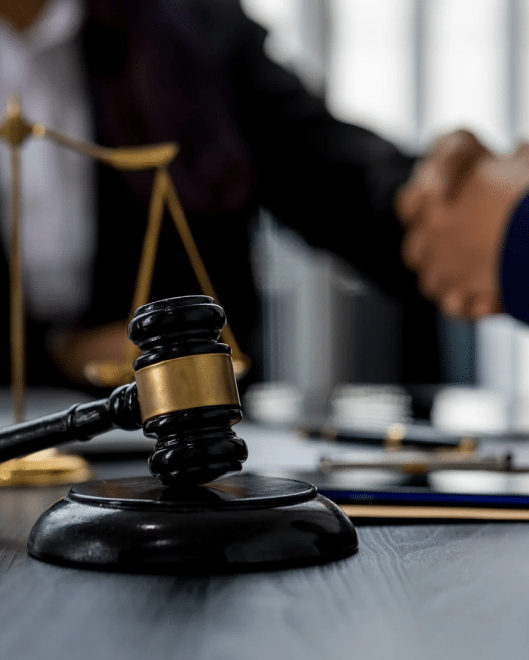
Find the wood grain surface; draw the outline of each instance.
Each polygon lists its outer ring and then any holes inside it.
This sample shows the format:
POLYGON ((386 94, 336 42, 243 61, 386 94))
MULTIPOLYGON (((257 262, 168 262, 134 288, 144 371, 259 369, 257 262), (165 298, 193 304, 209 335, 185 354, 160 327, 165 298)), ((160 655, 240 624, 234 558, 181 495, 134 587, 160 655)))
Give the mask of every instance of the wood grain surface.
MULTIPOLYGON (((326 566, 281 572, 202 578, 112 574, 57 567, 27 557, 26 542, 30 529, 40 513, 65 493, 67 488, 50 489, 0 489, 0 660, 257 660, 350 660, 361 658, 372 660, 516 660, 529 658, 529 524, 520 523, 432 524, 359 527, 360 551, 352 558, 326 566)), ((284 434, 245 427, 240 435, 250 441, 250 469, 272 464, 312 464, 319 449, 292 441, 284 434)), ((146 474, 145 460, 100 464, 97 475, 104 478, 146 474)))
MULTIPOLYGON (((55 567, 27 557, 25 545, 31 526, 41 512, 64 493, 65 489, 0 490, 0 657, 11 660, 166 659, 236 660, 297 658, 320 660, 363 658, 377 659, 528 658, 529 652, 529 527, 524 523, 506 523, 359 527, 360 551, 353 558, 323 567, 272 573, 189 579, 170 576, 122 575, 55 567)), ((109 471, 119 472, 114 464, 109 471)))

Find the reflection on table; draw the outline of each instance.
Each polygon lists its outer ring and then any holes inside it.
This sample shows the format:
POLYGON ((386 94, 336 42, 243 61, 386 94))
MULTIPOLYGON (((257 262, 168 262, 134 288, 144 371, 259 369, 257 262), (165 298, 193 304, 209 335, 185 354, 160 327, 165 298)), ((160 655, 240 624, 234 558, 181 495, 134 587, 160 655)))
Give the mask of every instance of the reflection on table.
MULTIPOLYGON (((90 659, 95 657, 134 660, 154 657, 256 659, 275 657, 340 660, 355 657, 409 659, 527 657, 529 634, 524 615, 529 589, 529 527, 523 523, 424 524, 359 526, 360 550, 355 557, 322 567, 257 574, 185 578, 181 577, 112 574, 57 567, 27 557, 25 545, 30 528, 41 512, 66 492, 67 488, 0 489, 0 632, 3 656, 12 660, 90 659)), ((293 432, 243 422, 238 429, 251 447, 247 470, 312 469, 322 450, 321 443, 303 441, 293 432)), ((146 474, 145 455, 125 456, 117 460, 114 452, 111 460, 93 462, 98 478, 146 474)), ((124 433, 118 441, 126 443, 129 437, 124 433)))

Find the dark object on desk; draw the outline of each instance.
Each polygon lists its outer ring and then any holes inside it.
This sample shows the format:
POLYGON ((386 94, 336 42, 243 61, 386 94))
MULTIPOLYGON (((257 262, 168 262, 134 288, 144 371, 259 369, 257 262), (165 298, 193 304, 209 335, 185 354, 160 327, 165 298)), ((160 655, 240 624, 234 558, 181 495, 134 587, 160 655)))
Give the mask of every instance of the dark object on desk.
POLYGON ((298 430, 301 436, 311 439, 316 439, 362 445, 375 446, 383 446, 395 448, 395 445, 423 449, 452 449, 459 448, 463 444, 466 450, 475 449, 477 445, 476 438, 451 436, 437 432, 431 426, 425 425, 402 424, 398 423, 390 426, 384 431, 377 429, 354 429, 336 428, 328 426, 316 427, 300 427, 298 430))
MULTIPOLYGON (((155 477, 97 482, 74 487, 66 498, 49 509, 37 520, 27 544, 31 555, 50 562, 110 570, 139 571, 199 572, 253 570, 298 566, 335 560, 352 554, 358 547, 357 533, 345 514, 308 484, 265 477, 234 476, 219 482, 209 482, 239 470, 247 455, 246 445, 230 427, 242 418, 229 347, 217 341, 226 319, 223 310, 206 296, 190 296, 151 303, 137 310, 129 326, 129 336, 144 353, 135 362, 137 395, 145 434, 158 440, 148 465, 155 477)), ((120 387, 106 400, 76 407, 41 421, 19 425, 4 432, 4 456, 9 457, 73 439, 86 439, 116 423, 125 428, 133 428, 139 421, 136 403, 136 385, 120 387)))
POLYGON ((349 556, 357 547, 356 534, 352 535, 350 523, 339 508, 318 494, 314 486, 297 481, 241 475, 203 486, 185 489, 167 489, 151 478, 120 479, 82 484, 72 488, 67 497, 55 504, 34 526, 29 539, 31 554, 46 561, 123 571, 213 573, 296 567, 320 563, 349 556), (75 524, 63 525, 65 520, 75 520, 75 524))

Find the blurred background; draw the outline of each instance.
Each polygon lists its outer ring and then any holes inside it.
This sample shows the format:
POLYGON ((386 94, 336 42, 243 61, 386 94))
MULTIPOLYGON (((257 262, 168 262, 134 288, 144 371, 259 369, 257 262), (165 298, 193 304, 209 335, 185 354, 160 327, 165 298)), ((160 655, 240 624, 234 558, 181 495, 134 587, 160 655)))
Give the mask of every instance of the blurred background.
MULTIPOLYGON (((324 97, 331 112, 338 118, 370 127, 413 154, 420 154, 439 133, 462 126, 475 130, 494 150, 509 150, 529 135, 529 0, 242 0, 246 13, 269 30, 267 45, 269 56, 295 71, 314 92, 324 97)), ((264 211, 255 243, 255 269, 263 298, 265 378, 269 385, 254 394, 256 403, 279 414, 278 400, 297 408, 325 413, 321 407, 331 399, 339 383, 393 383, 397 356, 394 334, 398 312, 375 288, 329 254, 309 249, 298 236, 280 226, 264 211)), ((529 432, 529 330, 504 315, 484 319, 475 325, 439 318, 444 382, 486 389, 502 398, 503 424, 511 431, 529 432)))

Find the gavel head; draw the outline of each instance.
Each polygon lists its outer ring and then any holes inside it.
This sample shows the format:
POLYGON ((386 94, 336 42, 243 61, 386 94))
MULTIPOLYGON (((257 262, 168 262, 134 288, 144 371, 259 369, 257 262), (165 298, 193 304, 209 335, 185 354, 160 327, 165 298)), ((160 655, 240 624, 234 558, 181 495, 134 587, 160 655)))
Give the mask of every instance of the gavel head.
POLYGON ((230 428, 241 419, 241 408, 231 360, 231 348, 219 341, 220 333, 226 322, 224 310, 207 296, 185 296, 155 302, 142 306, 135 312, 128 329, 129 339, 138 346, 142 354, 134 363, 139 402, 145 436, 156 439, 155 448, 149 459, 149 470, 166 486, 184 486, 202 484, 239 471, 247 457, 246 443, 230 428))

